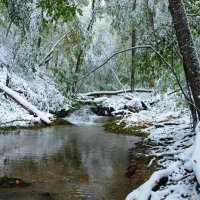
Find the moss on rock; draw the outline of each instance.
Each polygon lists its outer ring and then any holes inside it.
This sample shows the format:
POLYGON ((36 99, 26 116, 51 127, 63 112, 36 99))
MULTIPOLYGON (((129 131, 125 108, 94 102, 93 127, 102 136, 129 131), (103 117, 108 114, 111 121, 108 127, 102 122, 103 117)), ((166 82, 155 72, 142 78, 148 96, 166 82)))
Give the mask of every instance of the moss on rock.
POLYGON ((56 126, 69 125, 73 125, 73 124, 66 120, 62 118, 57 118, 53 120, 51 124, 52 126, 56 126))
POLYGON ((113 133, 123 134, 128 135, 132 135, 139 136, 143 138, 147 137, 147 133, 142 130, 143 129, 148 127, 145 125, 141 125, 129 126, 127 127, 125 122, 123 122, 119 123, 119 120, 115 120, 117 119, 113 120, 112 120, 108 122, 103 125, 105 130, 113 133))

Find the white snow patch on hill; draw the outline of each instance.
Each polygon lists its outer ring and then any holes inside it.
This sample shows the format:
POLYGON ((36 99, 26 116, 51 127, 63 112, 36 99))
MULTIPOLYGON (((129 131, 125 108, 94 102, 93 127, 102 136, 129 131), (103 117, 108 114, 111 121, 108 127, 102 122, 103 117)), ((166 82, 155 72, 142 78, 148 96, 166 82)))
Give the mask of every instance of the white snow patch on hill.
MULTIPOLYGON (((54 112, 59 111, 63 109, 67 111, 71 106, 71 102, 58 91, 54 82, 49 80, 45 74, 41 79, 38 75, 28 81, 23 78, 13 73, 12 72, 10 81, 9 86, 12 90, 16 92, 22 97, 35 106, 41 111, 45 112, 49 116, 48 112, 54 112)), ((39 118, 31 115, 25 110, 15 102, 8 97, 6 98, 2 91, 0 94, 0 126, 6 126, 17 125, 24 126, 29 124, 35 122, 39 121, 39 118)), ((0 70, 0 79, 1 83, 6 84, 6 79, 8 72, 6 67, 2 67, 0 70)))

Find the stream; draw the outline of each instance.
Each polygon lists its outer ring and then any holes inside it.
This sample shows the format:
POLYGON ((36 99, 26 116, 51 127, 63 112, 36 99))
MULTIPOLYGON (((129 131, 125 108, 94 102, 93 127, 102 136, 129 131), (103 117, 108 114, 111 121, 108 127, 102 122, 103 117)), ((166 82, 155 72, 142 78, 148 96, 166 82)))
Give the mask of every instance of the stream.
MULTIPOLYGON (((124 177, 128 162, 128 149, 134 147, 134 144, 140 140, 138 137, 113 134, 104 131, 100 124, 84 124, 80 122, 81 125, 70 126, 50 127, 35 131, 31 130, 21 130, 13 132, 7 135, 0 135, 0 149, 1 157, 0 162, 1 176, 18 177, 32 184, 26 187, 0 188, 0 200, 69 200, 123 200, 126 196, 133 188, 132 181, 124 177)), ((75 118, 73 115, 71 121, 75 118)))

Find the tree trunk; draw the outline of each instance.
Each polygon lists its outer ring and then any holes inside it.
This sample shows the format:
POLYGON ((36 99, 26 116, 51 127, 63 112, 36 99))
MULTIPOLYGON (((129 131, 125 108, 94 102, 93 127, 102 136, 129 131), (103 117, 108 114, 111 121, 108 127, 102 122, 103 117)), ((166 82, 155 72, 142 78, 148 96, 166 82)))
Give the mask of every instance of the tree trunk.
POLYGON ((195 47, 190 29, 187 18, 187 16, 182 0, 169 0, 169 7, 172 17, 173 23, 177 38, 181 55, 183 60, 183 64, 185 75, 191 89, 192 95, 194 99, 194 103, 197 110, 199 120, 200 118, 200 68, 198 56, 195 47))
POLYGON ((83 56, 82 58, 84 52, 81 48, 77 58, 77 61, 75 69, 75 73, 78 74, 80 70, 83 60, 83 56))
MULTIPOLYGON (((80 71, 84 60, 85 52, 82 48, 83 47, 81 47, 77 57, 77 59, 75 67, 75 74, 77 74, 78 75, 80 71)), ((95 11, 95 0, 93 0, 92 3, 92 16, 90 21, 87 27, 87 31, 89 34, 92 30, 94 21, 95 14, 94 9, 95 11)), ((77 81, 75 80, 72 87, 72 92, 74 93, 76 90, 77 85, 77 81)), ((84 50, 87 46, 88 45, 84 45, 84 50)))
MULTIPOLYGON (((135 84, 135 68, 134 66, 135 62, 135 58, 136 50, 134 49, 132 49, 132 56, 131 71, 131 92, 134 92, 135 84)), ((132 47, 136 46, 136 32, 135 28, 133 28, 132 33, 132 47)), ((136 8, 136 0, 134 0, 133 3, 133 12, 136 8)))
MULTIPOLYGON (((131 92, 134 92, 135 84, 135 68, 134 66, 135 62, 135 58, 136 50, 134 49, 132 50, 132 54, 131 69, 131 92)), ((136 31, 134 30, 132 30, 132 47, 136 46, 136 31)))

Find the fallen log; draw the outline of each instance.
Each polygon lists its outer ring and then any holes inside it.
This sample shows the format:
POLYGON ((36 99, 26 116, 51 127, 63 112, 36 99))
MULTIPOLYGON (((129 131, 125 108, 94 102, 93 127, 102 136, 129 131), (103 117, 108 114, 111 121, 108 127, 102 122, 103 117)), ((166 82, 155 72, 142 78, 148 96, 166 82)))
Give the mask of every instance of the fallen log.
POLYGON ((27 101, 27 100, 22 97, 17 93, 11 89, 7 87, 7 86, 0 82, 0 90, 2 90, 4 92, 12 99, 18 104, 26 110, 31 114, 32 114, 40 118, 41 121, 45 124, 50 124, 51 122, 47 116, 46 116, 33 105, 27 101))
MULTIPOLYGON (((127 89, 125 90, 109 91, 100 91, 96 92, 82 93, 81 93, 77 95, 84 96, 94 96, 109 95, 117 95, 122 93, 131 92, 131 89, 127 89)), ((140 92, 149 93, 153 92, 153 90, 143 89, 135 89, 134 92, 140 92)))

